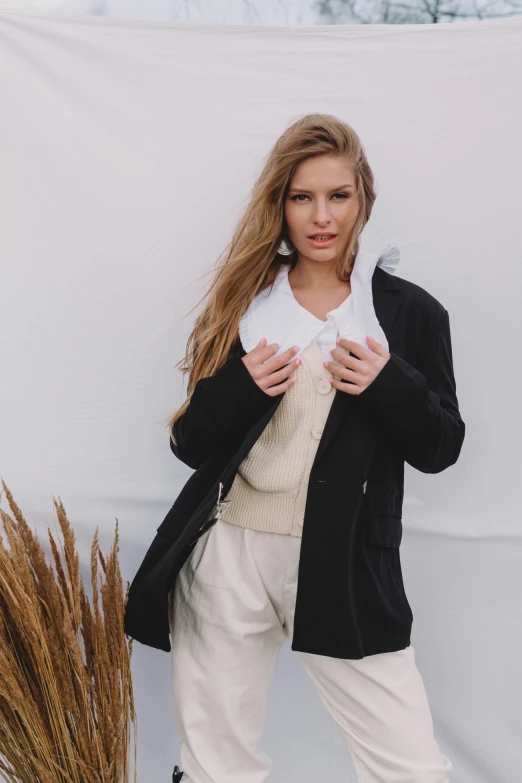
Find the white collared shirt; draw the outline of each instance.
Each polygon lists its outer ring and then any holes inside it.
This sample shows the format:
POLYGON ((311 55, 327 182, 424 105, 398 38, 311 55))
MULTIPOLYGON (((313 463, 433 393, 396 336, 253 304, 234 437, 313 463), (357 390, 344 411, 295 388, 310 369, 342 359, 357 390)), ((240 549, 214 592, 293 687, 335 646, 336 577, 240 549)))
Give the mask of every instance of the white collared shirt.
POLYGON ((330 351, 336 347, 336 340, 338 336, 355 341, 367 348, 366 336, 370 335, 388 350, 388 341, 374 311, 372 291, 372 278, 377 264, 393 274, 400 259, 400 251, 395 247, 388 245, 380 254, 359 252, 356 257, 350 281, 351 293, 338 307, 328 312, 326 321, 321 320, 300 304, 295 297, 288 279, 289 265, 283 264, 271 290, 267 288, 256 296, 240 320, 239 331, 242 347, 248 352, 255 348, 264 336, 267 340, 267 344, 278 343, 280 347, 275 355, 279 355, 295 345, 301 348, 296 357, 315 339, 325 359, 332 360, 330 351))

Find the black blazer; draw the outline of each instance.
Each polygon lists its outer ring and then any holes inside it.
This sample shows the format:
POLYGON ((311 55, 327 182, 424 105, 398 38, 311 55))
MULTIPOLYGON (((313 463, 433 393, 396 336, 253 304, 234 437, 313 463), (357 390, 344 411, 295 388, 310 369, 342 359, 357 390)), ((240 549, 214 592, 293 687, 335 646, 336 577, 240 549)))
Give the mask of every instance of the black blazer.
MULTIPOLYGON (((388 340, 391 357, 371 384, 358 396, 337 390, 320 440, 309 479, 301 545, 292 650, 352 659, 408 647, 413 617, 404 589, 399 553, 402 531, 404 461, 423 473, 439 473, 458 461, 466 429, 459 412, 453 366, 448 311, 431 295, 418 285, 376 267, 371 281, 375 311, 388 340)), ((214 376, 198 380, 188 408, 175 425, 176 447, 171 446, 175 456, 194 470, 160 526, 131 585, 125 612, 125 632, 143 644, 169 652, 168 593, 218 502, 220 481, 223 485, 221 500, 228 494, 239 466, 281 403, 284 393, 272 398, 257 386, 241 359, 245 354, 239 338, 229 358, 214 376)))

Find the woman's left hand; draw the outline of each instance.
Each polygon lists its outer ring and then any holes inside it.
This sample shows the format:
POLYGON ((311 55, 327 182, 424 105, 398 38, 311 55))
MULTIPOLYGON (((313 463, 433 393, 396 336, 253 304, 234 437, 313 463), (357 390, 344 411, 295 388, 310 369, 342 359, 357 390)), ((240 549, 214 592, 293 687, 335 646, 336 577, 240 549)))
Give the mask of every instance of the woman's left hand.
POLYGON ((345 366, 340 367, 332 362, 326 362, 325 366, 332 373, 339 376, 343 380, 338 380, 334 377, 328 378, 334 387, 349 394, 358 395, 371 384, 392 355, 383 346, 367 334, 369 349, 354 341, 342 338, 337 341, 338 347, 331 351, 331 356, 345 366), (347 350, 356 355, 351 357, 347 350))

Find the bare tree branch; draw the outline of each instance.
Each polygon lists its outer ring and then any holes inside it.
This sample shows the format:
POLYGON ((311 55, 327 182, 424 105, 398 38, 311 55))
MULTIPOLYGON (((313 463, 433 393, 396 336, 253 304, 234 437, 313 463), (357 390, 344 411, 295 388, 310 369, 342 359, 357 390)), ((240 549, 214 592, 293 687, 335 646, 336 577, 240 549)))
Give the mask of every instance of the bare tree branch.
POLYGON ((92 0, 90 7, 86 13, 93 15, 102 16, 108 16, 107 7, 107 0, 92 0))
POLYGON ((522 0, 411 0, 411 2, 400 2, 400 0, 318 0, 313 5, 323 23, 338 24, 433 24, 476 19, 481 20, 492 18, 508 18, 522 13, 522 0))

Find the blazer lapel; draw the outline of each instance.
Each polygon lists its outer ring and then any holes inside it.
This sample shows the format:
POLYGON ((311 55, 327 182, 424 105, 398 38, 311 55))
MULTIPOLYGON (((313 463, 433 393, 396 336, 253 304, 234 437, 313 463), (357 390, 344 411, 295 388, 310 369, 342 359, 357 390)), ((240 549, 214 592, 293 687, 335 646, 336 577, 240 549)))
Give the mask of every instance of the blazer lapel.
MULTIPOLYGON (((391 274, 385 272, 377 266, 374 271, 372 278, 372 292, 374 309, 378 320, 389 342, 391 352, 391 332, 400 304, 400 299, 398 295, 399 287, 391 274)), ((338 390, 330 409, 322 436, 316 453, 314 462, 318 460, 333 438, 345 416, 352 399, 350 395, 338 390)))
POLYGON ((392 328, 401 302, 399 294, 400 288, 394 277, 377 266, 372 277, 372 291, 374 308, 379 322, 382 328, 385 333, 389 343, 391 343, 390 337, 392 328))

